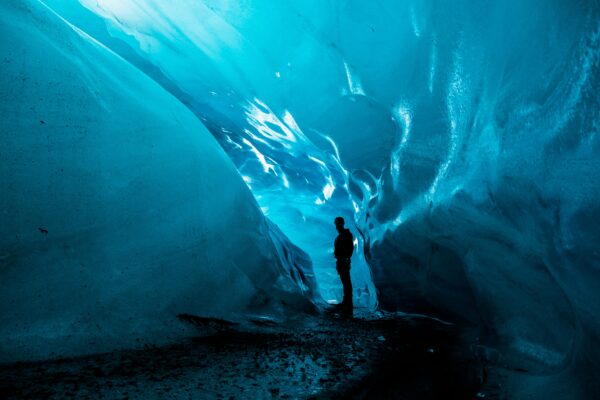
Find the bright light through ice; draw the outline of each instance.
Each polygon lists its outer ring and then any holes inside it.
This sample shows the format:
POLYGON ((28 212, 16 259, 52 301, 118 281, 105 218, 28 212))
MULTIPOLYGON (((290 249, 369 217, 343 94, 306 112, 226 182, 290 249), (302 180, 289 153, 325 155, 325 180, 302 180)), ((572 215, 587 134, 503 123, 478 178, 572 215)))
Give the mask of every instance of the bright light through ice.
POLYGON ((290 186, 289 181, 286 175, 287 174, 281 173, 282 177, 282 181, 285 188, 289 188, 290 186))
POLYGON ((447 100, 447 106, 450 123, 450 145, 446 159, 442 164, 429 190, 431 198, 436 194, 439 183, 446 175, 455 157, 458 146, 459 137, 458 126, 460 121, 462 105, 461 103, 466 97, 465 87, 462 76, 461 54, 457 51, 454 55, 454 68, 453 79, 449 84, 447 100))
POLYGON ((140 11, 134 2, 118 0, 79 0, 82 4, 88 7, 103 11, 103 15, 108 16, 112 15, 125 16, 129 19, 138 16, 140 21, 143 22, 146 15, 140 11), (108 12, 109 9, 111 13, 108 12))
POLYGON ((285 123, 293 132, 297 137, 304 138, 304 135, 302 131, 293 117, 291 113, 287 110, 285 110, 283 114, 283 120, 285 123))
POLYGON ((269 173, 269 171, 271 171, 275 172, 273 164, 268 163, 265 157, 251 142, 244 138, 243 141, 246 145, 250 147, 251 151, 255 154, 258 160, 261 164, 265 173, 269 173))
POLYGON ((404 147, 406 144, 410 130, 412 121, 412 112, 409 107, 405 104, 400 104, 394 111, 395 116, 401 121, 403 130, 403 136, 401 140, 401 147, 404 147))
POLYGON ((323 187, 322 191, 323 195, 323 199, 319 198, 315 200, 315 204, 320 205, 324 204, 326 201, 330 199, 335 189, 335 185, 331 176, 332 175, 330 175, 326 177, 327 181, 326 185, 323 187))
MULTIPOLYGON (((296 142, 296 138, 294 134, 287 125, 280 120, 271 110, 268 106, 255 97, 254 102, 250 102, 245 108, 246 118, 249 124, 255 128, 257 132, 267 139, 282 143, 285 147, 289 148, 290 144, 285 142, 296 142)), ((289 113, 286 114, 291 116, 289 113)))
POLYGON ((391 173, 394 179, 393 183, 395 188, 397 187, 398 178, 400 173, 400 161, 401 154, 408 142, 412 123, 412 111, 409 106, 409 105, 403 102, 392 110, 394 116, 401 126, 402 133, 399 145, 397 147, 392 154, 391 165, 391 173))
POLYGON ((365 93, 360 82, 359 78, 351 72, 349 67, 347 63, 345 62, 344 61, 344 66, 347 78, 348 85, 349 91, 353 94, 361 95, 365 95, 365 93))
POLYGON ((326 167, 326 164, 322 161, 318 159, 311 155, 309 155, 308 158, 318 164, 322 166, 322 167, 326 167))
POLYGON ((335 189, 335 186, 331 177, 332 176, 328 176, 327 178, 328 182, 323 189, 323 191, 324 199, 327 200, 331 198, 332 194, 335 189))

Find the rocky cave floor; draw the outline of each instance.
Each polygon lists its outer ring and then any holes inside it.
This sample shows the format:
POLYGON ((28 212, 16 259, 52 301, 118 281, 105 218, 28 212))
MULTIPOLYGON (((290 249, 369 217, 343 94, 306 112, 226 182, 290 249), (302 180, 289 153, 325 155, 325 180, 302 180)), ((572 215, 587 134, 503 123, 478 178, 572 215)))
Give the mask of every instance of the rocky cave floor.
POLYGON ((266 323, 251 329, 222 321, 186 316, 180 318, 197 326, 202 335, 166 346, 114 352, 98 355, 57 360, 0 365, 0 397, 25 399, 48 398, 151 399, 155 398, 174 399, 325 399, 334 398, 385 399, 454 399, 501 398, 499 386, 489 381, 488 367, 478 355, 474 343, 455 327, 432 319, 396 315, 376 318, 362 317, 356 311, 353 318, 329 311, 313 318, 302 326, 284 327, 266 323))

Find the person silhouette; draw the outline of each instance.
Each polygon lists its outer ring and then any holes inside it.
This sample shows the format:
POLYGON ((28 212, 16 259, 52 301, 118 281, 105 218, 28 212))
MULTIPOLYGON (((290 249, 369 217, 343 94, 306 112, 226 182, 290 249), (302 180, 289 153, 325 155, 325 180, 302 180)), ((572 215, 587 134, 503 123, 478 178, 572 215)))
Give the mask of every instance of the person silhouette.
POLYGON ((342 308, 350 311, 353 309, 352 286, 350 275, 350 263, 354 248, 354 243, 353 236, 349 229, 344 227, 345 222, 343 218, 339 216, 335 218, 334 222, 338 235, 334 242, 334 256, 336 259, 336 269, 340 277, 343 287, 343 300, 341 304, 342 308))

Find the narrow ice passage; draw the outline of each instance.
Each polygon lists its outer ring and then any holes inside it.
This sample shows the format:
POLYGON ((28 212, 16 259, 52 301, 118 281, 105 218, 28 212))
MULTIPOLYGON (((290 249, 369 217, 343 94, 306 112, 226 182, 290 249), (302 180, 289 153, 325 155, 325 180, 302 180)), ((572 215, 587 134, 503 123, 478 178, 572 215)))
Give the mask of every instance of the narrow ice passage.
MULTIPOLYGON (((11 158, 2 157, 2 232, 0 255, 2 295, 13 303, 2 303, 1 337, 12 337, 30 329, 36 314, 12 324, 14 303, 24 305, 17 313, 31 313, 39 305, 15 293, 31 285, 45 290, 46 281, 28 281, 31 275, 59 273, 47 266, 58 260, 70 269, 69 281, 85 283, 94 269, 78 268, 79 254, 94 253, 94 266, 107 264, 98 236, 114 245, 100 215, 119 204, 109 222, 116 223, 137 210, 123 225, 120 238, 141 237, 122 252, 123 272, 141 252, 169 282, 138 293, 140 301, 158 290, 170 294, 155 307, 167 311, 194 308, 225 315, 249 301, 249 312, 279 317, 314 303, 339 300, 342 293, 331 252, 334 216, 341 215, 351 224, 358 249, 352 263, 355 304, 368 308, 426 313, 480 328, 482 346, 500 351, 503 364, 537 376, 528 390, 557 390, 574 398, 589 397, 599 373, 600 306, 600 205, 600 6, 597 1, 441 1, 267 1, 43 0, 9 1, 1 6, 3 67, 2 148, 11 158), (45 216, 55 213, 57 221, 72 216, 60 198, 74 181, 83 194, 69 193, 68 202, 79 196, 101 213, 79 210, 85 217, 60 233, 61 253, 48 254, 54 223, 45 216), (172 249, 162 254, 151 253, 173 219, 172 249), (179 258, 185 278, 174 282, 164 269, 171 257, 179 258), (189 266, 199 256, 209 272, 220 270, 224 276, 210 278, 189 266), (223 246, 233 226, 240 230, 243 244, 223 246), (180 294, 196 293, 198 282, 204 284, 202 297, 181 303, 180 294), (233 276, 241 298, 231 300, 225 284, 233 276), (177 246, 199 241, 215 255, 177 246), (56 60, 58 67, 37 70, 33 61, 56 60), (76 110, 88 110, 85 118, 61 108, 67 101, 76 110), (125 204, 110 201, 113 194, 134 196, 125 204), (47 85, 47 81, 70 78, 72 86, 47 85), (232 262, 222 269, 218 255, 231 253, 232 262), (108 194, 98 206, 91 200, 98 190, 108 194), (49 187, 26 183, 33 173, 49 187), (76 247, 65 245, 70 234, 82 239, 76 247), (60 179, 65 165, 72 169, 69 182, 60 179), (17 272, 34 264, 37 272, 22 276, 17 272), (68 122, 45 120, 44 110, 68 122), (27 99, 14 107, 8 98, 27 99), (54 131, 44 140, 43 129, 54 131), (114 147, 116 158, 105 156, 114 147)), ((128 285, 107 293, 99 286, 118 280, 119 268, 103 273, 96 289, 109 304, 149 276, 136 272, 128 285)), ((41 337, 54 327, 63 333, 78 325, 82 309, 39 326, 41 337)))

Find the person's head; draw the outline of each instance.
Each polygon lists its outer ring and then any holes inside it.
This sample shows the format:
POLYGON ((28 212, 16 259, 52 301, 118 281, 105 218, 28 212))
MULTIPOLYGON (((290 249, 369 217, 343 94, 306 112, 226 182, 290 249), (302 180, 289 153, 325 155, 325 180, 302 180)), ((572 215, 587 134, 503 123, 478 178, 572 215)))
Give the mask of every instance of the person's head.
POLYGON ((344 219, 340 216, 337 216, 334 221, 336 227, 336 231, 337 229, 340 233, 344 227, 344 223, 345 223, 344 219))

